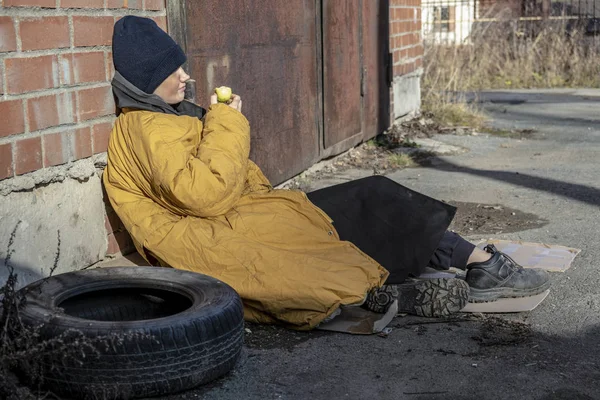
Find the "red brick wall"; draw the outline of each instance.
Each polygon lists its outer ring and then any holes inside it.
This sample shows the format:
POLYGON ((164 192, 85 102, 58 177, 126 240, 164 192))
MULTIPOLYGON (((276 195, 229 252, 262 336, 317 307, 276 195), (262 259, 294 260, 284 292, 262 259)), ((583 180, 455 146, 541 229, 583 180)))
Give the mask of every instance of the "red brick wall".
MULTIPOLYGON (((411 73, 422 67, 423 63, 423 47, 421 31, 421 0, 390 0, 390 8, 389 12, 390 20, 390 39, 389 46, 393 61, 393 76, 394 78, 411 73)), ((393 111, 393 95, 392 100, 391 108, 393 111)))
POLYGON ((423 47, 421 35, 421 0, 391 0, 390 5, 390 50, 393 55, 393 72, 394 76, 399 76, 407 74, 416 70, 422 66, 423 52, 423 47))
MULTIPOLYGON (((108 138, 114 117, 114 107, 110 85, 113 72, 110 49, 113 25, 120 17, 130 14, 154 18, 160 26, 166 29, 165 0, 0 0, 0 180, 50 167, 69 163, 106 151, 108 138)), ((121 227, 114 233, 113 224, 106 220, 109 231, 109 253, 114 253, 119 241, 121 227)), ((129 246, 127 237, 120 240, 129 246)))

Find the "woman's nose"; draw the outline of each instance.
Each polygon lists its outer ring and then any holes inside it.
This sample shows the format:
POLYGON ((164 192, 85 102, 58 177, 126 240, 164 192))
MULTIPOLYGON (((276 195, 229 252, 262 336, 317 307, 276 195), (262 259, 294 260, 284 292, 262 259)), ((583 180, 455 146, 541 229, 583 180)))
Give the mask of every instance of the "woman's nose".
POLYGON ((184 82, 190 79, 190 77, 184 70, 181 76, 181 81, 184 82))

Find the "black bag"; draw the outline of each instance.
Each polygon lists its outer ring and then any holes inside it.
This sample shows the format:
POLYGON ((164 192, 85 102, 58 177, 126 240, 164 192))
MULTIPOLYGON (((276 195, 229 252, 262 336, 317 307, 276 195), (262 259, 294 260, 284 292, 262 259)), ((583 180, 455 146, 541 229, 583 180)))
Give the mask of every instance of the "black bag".
POLYGON ((379 176, 372 176, 361 179, 318 190, 307 194, 309 199, 331 217, 341 239, 351 242, 386 268, 391 273, 386 283, 391 284, 402 283, 409 275, 416 276, 423 272, 454 216, 457 208, 409 189, 385 177, 379 176))

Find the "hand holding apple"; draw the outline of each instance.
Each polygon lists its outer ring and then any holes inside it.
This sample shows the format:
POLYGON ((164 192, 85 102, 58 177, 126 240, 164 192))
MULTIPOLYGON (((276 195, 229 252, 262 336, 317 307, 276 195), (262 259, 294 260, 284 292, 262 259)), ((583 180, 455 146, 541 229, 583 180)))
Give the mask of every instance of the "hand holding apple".
POLYGON ((222 87, 215 88, 215 90, 211 97, 211 104, 215 104, 220 103, 226 104, 231 107, 240 112, 242 107, 242 101, 240 96, 233 94, 231 88, 224 86, 220 86, 222 87))
POLYGON ((230 87, 222 86, 220 87, 215 88, 215 92, 217 95, 217 101, 221 103, 228 103, 230 100, 232 96, 232 90, 230 87))

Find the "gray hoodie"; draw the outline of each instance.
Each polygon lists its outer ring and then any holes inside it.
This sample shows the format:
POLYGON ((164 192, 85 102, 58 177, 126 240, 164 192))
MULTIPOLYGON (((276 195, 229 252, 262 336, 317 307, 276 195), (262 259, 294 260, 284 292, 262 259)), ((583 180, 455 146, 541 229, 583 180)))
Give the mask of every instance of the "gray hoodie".
POLYGON ((185 100, 178 104, 170 105, 163 101, 158 95, 152 94, 148 94, 139 89, 124 78, 119 72, 116 72, 111 83, 116 107, 116 116, 120 115, 123 108, 128 108, 178 115, 186 115, 202 119, 206 113, 205 109, 195 104, 185 100))

